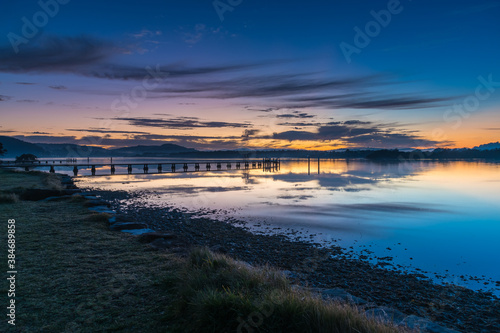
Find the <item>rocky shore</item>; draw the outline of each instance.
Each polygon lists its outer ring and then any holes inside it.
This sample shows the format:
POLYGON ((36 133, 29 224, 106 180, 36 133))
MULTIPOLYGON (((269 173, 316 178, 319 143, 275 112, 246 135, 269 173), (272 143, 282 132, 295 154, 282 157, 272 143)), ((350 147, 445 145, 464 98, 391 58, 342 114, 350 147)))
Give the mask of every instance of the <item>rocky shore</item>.
POLYGON ((193 214, 182 212, 172 207, 160 208, 149 208, 139 204, 123 205, 122 203, 134 195, 127 192, 107 191, 92 191, 93 194, 109 203, 111 207, 110 212, 116 213, 112 219, 111 228, 115 230, 132 229, 127 231, 131 233, 138 229, 144 229, 141 233, 154 231, 164 233, 146 239, 142 236, 142 241, 150 242, 150 246, 155 249, 185 253, 186 248, 193 246, 205 246, 214 251, 224 253, 253 265, 270 265, 283 271, 291 281, 301 288, 306 288, 319 293, 325 298, 347 301, 356 304, 368 314, 414 328, 422 332, 500 332, 500 299, 488 292, 477 292, 454 285, 437 285, 423 275, 401 271, 388 270, 361 260, 354 260, 348 255, 346 250, 337 246, 323 247, 308 242, 292 240, 282 235, 264 235, 252 233, 242 225, 237 225, 212 219, 197 217, 193 214))

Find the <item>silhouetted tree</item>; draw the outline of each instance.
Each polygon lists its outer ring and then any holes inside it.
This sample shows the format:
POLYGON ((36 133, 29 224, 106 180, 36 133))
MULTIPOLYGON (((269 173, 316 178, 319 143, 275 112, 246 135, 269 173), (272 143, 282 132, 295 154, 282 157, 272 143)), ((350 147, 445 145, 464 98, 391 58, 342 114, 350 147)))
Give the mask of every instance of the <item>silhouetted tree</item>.
POLYGON ((4 144, 0 143, 0 156, 2 156, 8 151, 3 148, 3 145, 4 144))
POLYGON ((36 156, 32 154, 22 154, 21 156, 17 156, 15 161, 16 163, 29 162, 33 162, 37 161, 37 156, 36 156))

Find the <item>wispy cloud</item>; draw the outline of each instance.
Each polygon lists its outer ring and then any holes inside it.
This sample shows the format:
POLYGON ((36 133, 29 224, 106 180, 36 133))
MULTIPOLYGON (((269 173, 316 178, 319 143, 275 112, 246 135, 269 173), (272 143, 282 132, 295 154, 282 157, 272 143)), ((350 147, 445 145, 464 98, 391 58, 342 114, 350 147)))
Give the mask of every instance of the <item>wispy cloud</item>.
POLYGON ((22 99, 20 100, 16 100, 16 102, 21 103, 35 103, 39 102, 38 100, 26 99, 22 99))
MULTIPOLYGON (((45 37, 40 39, 17 54, 9 47, 0 48, 0 72, 16 73, 63 72, 98 78, 120 80, 141 80, 153 74, 168 77, 168 84, 163 84, 148 92, 148 98, 169 98, 174 97, 209 98, 225 100, 249 98, 272 101, 271 107, 256 110, 263 112, 269 112, 278 108, 297 109, 310 108, 335 108, 399 110, 431 108, 445 106, 456 97, 444 96, 433 96, 421 93, 398 94, 393 92, 400 83, 389 75, 379 75, 348 77, 330 77, 322 75, 318 77, 317 73, 273 73, 273 65, 282 65, 288 61, 280 60, 201 66, 190 66, 178 63, 162 65, 157 65, 155 69, 150 68, 112 63, 112 57, 123 52, 115 44, 88 37, 59 38, 53 37, 45 37), (219 74, 225 74, 223 80, 219 74)), ((278 118, 304 118, 313 117, 304 112, 281 114, 278 118)), ((101 91, 81 91, 86 93, 103 94, 111 92, 101 91)), ((64 86, 54 86, 50 88, 62 90, 64 86)), ((146 35, 154 32, 143 31, 142 34, 146 35)), ((205 27, 201 26, 197 29, 202 32, 205 27)))
POLYGON ((49 86, 49 88, 56 90, 66 90, 67 88, 66 86, 62 85, 58 85, 54 86, 49 86))
POLYGON ((150 38, 155 36, 159 36, 163 34, 162 33, 160 30, 156 30, 142 29, 141 31, 134 33, 130 34, 130 36, 138 39, 146 37, 150 38))
POLYGON ((111 134, 132 134, 137 135, 144 134, 148 134, 147 132, 133 131, 110 130, 108 129, 102 128, 98 128, 78 129, 73 129, 69 128, 71 129, 66 129, 66 131, 81 132, 96 133, 111 134))
POLYGON ((316 115, 312 115, 305 112, 295 111, 291 112, 293 113, 280 114, 276 115, 276 118, 296 118, 303 119, 312 118, 316 117, 316 115))
MULTIPOLYGON (((189 31, 181 31, 181 34, 183 39, 186 44, 192 45, 196 44, 201 41, 204 36, 205 36, 207 32, 207 28, 205 24, 197 24, 189 31)), ((181 28, 181 30, 186 30, 183 28, 181 28)))
POLYGON ((48 38, 40 38, 31 46, 23 48, 19 53, 15 53, 12 47, 4 47, 0 48, 0 72, 20 73, 35 72, 82 72, 82 68, 94 64, 96 64, 107 58, 112 52, 112 47, 95 39, 87 37, 59 38, 54 37, 48 38))
POLYGON ((126 121, 130 126, 149 127, 165 128, 174 129, 180 129, 182 130, 198 128, 246 128, 252 126, 248 123, 240 123, 217 121, 202 121, 196 117, 180 117, 167 119, 153 118, 126 118, 123 117, 119 118, 113 118, 120 121, 126 121))

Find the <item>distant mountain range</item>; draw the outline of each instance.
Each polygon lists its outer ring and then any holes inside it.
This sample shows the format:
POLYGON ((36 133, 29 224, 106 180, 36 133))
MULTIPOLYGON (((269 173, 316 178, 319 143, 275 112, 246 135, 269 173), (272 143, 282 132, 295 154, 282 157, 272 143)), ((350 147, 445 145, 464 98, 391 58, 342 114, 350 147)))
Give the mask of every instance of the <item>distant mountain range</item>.
MULTIPOLYGON (((411 154, 412 149, 389 150, 363 148, 357 149, 341 149, 334 151, 280 150, 252 150, 240 149, 220 151, 199 151, 195 149, 169 143, 156 146, 147 146, 143 145, 111 149, 73 144, 55 144, 29 143, 9 136, 0 136, 0 142, 8 152, 2 157, 11 158, 25 154, 33 154, 40 158, 55 157, 65 158, 88 157, 175 157, 184 158, 188 157, 199 158, 238 158, 249 157, 253 158, 276 157, 302 158, 306 157, 317 158, 367 158, 370 154, 372 159, 383 158, 389 158, 393 155, 400 157, 406 154, 411 154)), ((484 144, 470 149, 465 148, 455 149, 430 149, 425 154, 426 158, 500 158, 500 142, 484 144)))
POLYGON ((167 157, 174 153, 189 153, 196 152, 197 150, 173 144, 165 144, 158 146, 137 146, 113 149, 107 149, 98 147, 86 146, 74 144, 61 144, 29 143, 12 137, 4 136, 0 136, 0 142, 8 152, 2 157, 13 158, 22 154, 33 154, 39 157, 62 157, 66 158, 87 157, 167 157))

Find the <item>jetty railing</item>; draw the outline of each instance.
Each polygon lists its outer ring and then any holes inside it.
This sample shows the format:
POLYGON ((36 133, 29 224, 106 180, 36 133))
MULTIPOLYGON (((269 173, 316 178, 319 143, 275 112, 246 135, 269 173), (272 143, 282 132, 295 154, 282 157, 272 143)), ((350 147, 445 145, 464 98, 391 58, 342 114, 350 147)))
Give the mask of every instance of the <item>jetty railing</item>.
POLYGON ((109 163, 80 163, 76 160, 54 160, 22 162, 4 161, 0 166, 4 168, 23 168, 27 171, 37 168, 49 167, 49 172, 55 173, 56 167, 71 167, 75 177, 78 176, 79 171, 83 169, 90 169, 91 175, 95 176, 98 169, 109 167, 109 172, 105 175, 115 175, 118 167, 126 170, 126 174, 134 174, 134 170, 140 169, 145 174, 150 173, 150 169, 155 173, 197 172, 204 171, 213 171, 232 170, 234 165, 235 170, 263 169, 265 171, 280 170, 280 159, 276 158, 263 158, 263 159, 235 161, 231 160, 220 161, 186 162, 188 161, 172 162, 173 161, 161 162, 156 161, 131 163, 127 162, 115 163, 111 159, 109 163))

